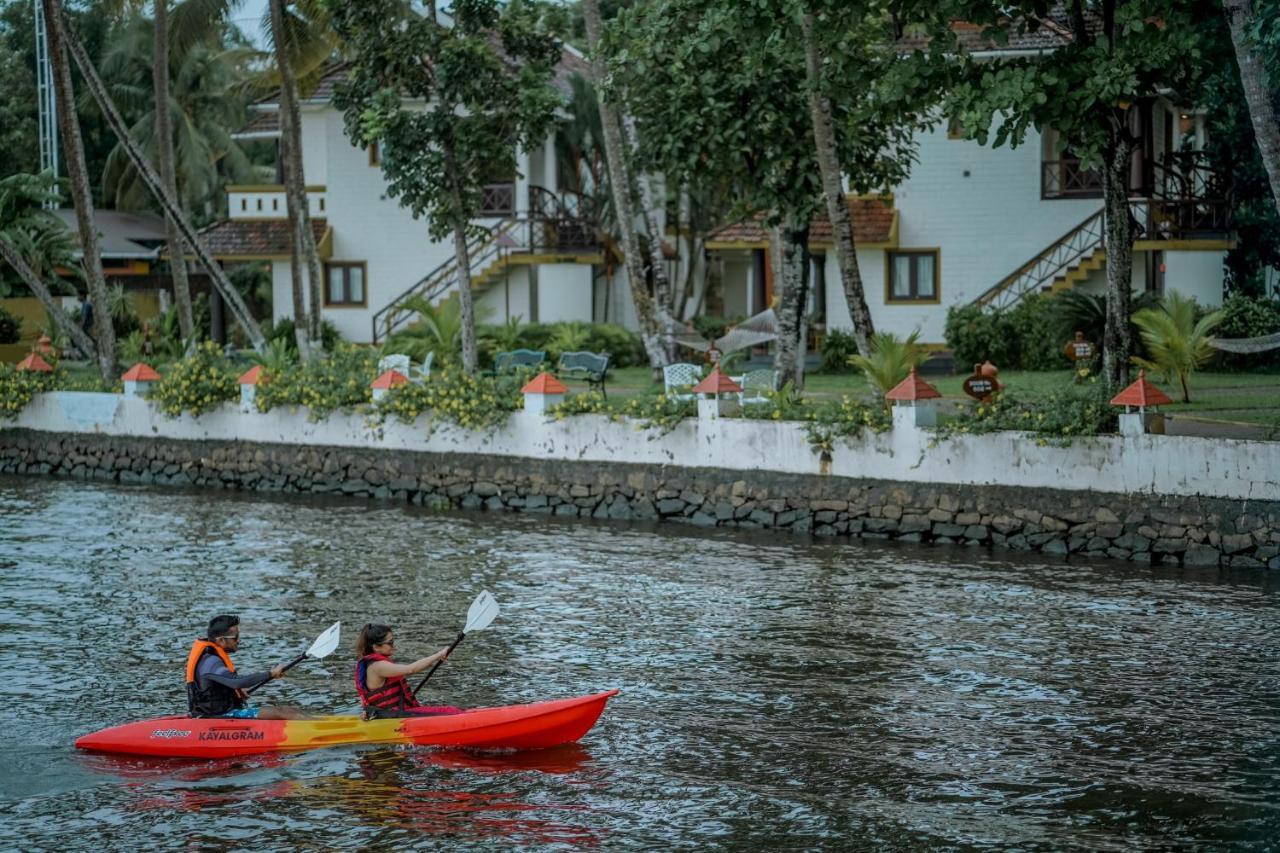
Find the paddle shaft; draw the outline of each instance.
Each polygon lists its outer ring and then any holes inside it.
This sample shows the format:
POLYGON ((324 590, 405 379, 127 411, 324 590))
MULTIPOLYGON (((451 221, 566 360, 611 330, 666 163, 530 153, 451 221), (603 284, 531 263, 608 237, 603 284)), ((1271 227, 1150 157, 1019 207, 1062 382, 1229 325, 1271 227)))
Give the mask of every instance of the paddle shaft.
MULTIPOLYGON (((307 656, 306 652, 287 664, 283 667, 282 672, 289 670, 306 659, 307 656)), ((267 681, 262 682, 246 690, 246 695, 253 693, 254 691, 268 683, 271 679, 267 681)))
POLYGON ((434 673, 464 638, 466 636, 465 632, 460 632, 458 636, 448 648, 445 654, 445 657, 435 663, 425 676, 414 689, 415 694, 422 689, 422 688, 434 673))

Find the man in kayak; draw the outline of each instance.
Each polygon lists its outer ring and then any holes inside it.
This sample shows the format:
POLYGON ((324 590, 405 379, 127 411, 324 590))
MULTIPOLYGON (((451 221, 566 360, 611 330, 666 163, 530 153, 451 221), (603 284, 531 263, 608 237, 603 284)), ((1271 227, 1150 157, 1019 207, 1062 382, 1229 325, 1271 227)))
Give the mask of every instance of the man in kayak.
POLYGON ((358 658, 355 671, 355 684, 367 719, 461 713, 461 709, 451 706, 426 706, 420 705, 406 677, 419 673, 448 656, 447 648, 405 665, 393 663, 390 657, 395 651, 395 639, 392 629, 386 625, 367 623, 362 628, 357 639, 356 649, 358 658))
POLYGON ((194 641, 186 665, 186 673, 189 713, 192 717, 220 717, 269 720, 306 719, 311 716, 298 709, 285 706, 250 707, 246 701, 249 690, 285 675, 283 665, 266 672, 238 675, 229 655, 238 650, 240 641, 239 617, 232 615, 218 615, 210 621, 206 637, 194 641))

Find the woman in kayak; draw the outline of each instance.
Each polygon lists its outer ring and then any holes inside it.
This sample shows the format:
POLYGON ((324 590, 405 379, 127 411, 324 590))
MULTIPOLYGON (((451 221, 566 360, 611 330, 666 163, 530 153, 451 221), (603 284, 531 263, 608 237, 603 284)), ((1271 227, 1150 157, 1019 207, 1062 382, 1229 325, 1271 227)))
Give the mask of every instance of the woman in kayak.
POLYGON ((189 714, 193 717, 221 717, 271 720, 306 719, 310 716, 298 709, 284 706, 253 707, 247 704, 248 691, 285 675, 283 665, 269 671, 238 675, 229 654, 238 651, 240 642, 240 619, 233 615, 218 615, 209 622, 206 637, 194 641, 186 665, 189 714))
POLYGON ((419 704, 406 677, 422 672, 448 656, 447 648, 408 664, 396 664, 390 659, 395 649, 395 639, 391 626, 369 623, 363 626, 357 639, 356 649, 358 658, 355 670, 355 684, 365 711, 365 718, 418 716, 460 713, 461 709, 451 706, 424 706, 419 704))

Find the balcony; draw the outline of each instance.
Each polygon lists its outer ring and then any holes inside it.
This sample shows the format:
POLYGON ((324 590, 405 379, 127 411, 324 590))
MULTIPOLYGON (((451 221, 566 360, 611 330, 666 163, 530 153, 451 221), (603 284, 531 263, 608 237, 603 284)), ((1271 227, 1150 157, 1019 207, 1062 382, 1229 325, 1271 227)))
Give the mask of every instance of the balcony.
MULTIPOLYGON (((237 220, 286 219, 288 214, 284 187, 280 185, 238 185, 227 187, 229 219, 237 220)), ((326 186, 308 186, 306 189, 309 213, 312 218, 326 218, 326 186)))
POLYGON ((1082 169, 1078 159, 1064 159, 1053 161, 1043 161, 1041 175, 1041 198, 1047 200, 1073 198, 1102 198, 1102 183, 1101 174, 1095 169, 1082 169))

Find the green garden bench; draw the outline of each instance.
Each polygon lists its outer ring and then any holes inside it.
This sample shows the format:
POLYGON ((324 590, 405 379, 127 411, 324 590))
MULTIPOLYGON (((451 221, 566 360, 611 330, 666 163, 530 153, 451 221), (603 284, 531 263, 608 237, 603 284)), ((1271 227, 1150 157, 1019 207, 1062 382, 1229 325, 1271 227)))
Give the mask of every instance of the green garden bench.
POLYGON ((514 371, 522 367, 538 368, 546 359, 545 351, 536 351, 525 349, 516 349, 518 350, 498 352, 495 356, 493 369, 487 374, 495 376, 514 371))
POLYGON ((582 380, 592 389, 598 388, 607 399, 605 384, 610 357, 608 353, 594 353, 586 351, 565 352, 560 355, 556 371, 557 375, 563 378, 582 380))

